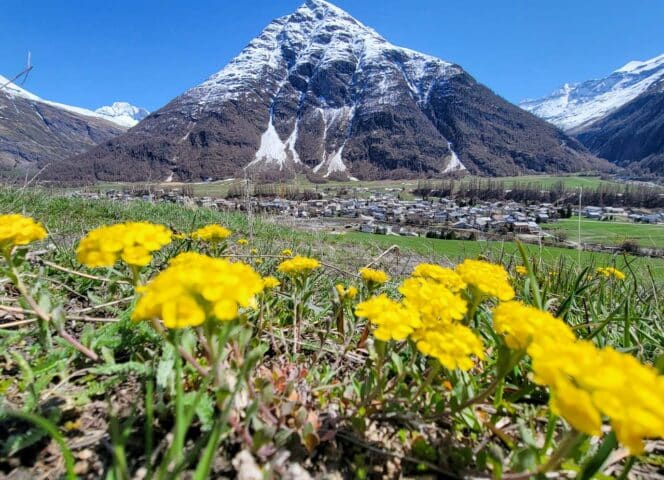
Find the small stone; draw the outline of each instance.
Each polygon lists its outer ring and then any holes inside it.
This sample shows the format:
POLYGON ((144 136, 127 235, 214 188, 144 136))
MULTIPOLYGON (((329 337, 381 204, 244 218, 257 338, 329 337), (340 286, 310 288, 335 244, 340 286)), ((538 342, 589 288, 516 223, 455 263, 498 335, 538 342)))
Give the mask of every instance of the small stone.
POLYGON ((78 461, 74 466, 74 473, 77 475, 84 475, 88 473, 90 469, 90 464, 86 461, 78 461))
POLYGON ((76 457, 81 460, 86 460, 90 459, 93 455, 93 453, 90 449, 86 449, 76 453, 76 457))

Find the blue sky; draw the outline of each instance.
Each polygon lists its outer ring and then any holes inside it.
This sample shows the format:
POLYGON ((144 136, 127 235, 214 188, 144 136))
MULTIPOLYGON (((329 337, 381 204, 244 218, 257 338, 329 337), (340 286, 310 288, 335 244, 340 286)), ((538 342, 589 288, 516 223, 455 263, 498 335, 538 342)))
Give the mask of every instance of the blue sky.
MULTIPOLYGON (((153 111, 221 68, 274 18, 292 12, 304 0, 262 0, 242 1, 220 0, 2 0, 0 18, 0 74, 9 77, 22 69, 27 51, 31 49, 35 70, 24 87, 45 98, 90 109, 122 99, 153 111)), ((632 59, 642 60, 664 53, 664 0, 511 0, 339 0, 334 2, 396 44, 422 51, 459 64, 481 82, 511 101, 547 94, 566 81, 576 81, 603 76, 632 59)))

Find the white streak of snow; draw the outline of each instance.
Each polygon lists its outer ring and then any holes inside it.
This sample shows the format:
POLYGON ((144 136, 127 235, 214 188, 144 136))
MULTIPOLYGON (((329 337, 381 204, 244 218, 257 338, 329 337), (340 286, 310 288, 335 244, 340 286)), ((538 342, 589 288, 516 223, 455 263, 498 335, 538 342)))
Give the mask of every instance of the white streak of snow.
POLYGON ((443 171, 443 173, 448 173, 462 171, 467 169, 460 160, 459 158, 452 148, 451 142, 448 142, 448 146, 450 149, 451 157, 447 165, 443 171))

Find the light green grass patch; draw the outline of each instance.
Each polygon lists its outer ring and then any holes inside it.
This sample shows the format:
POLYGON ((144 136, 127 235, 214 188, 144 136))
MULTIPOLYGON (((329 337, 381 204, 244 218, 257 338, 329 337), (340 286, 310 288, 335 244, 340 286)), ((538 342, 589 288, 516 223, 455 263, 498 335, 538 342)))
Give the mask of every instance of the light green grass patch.
MULTIPOLYGON (((581 243, 593 243, 605 245, 619 245, 628 240, 635 240, 641 247, 652 248, 664 248, 664 225, 654 225, 633 223, 625 221, 604 221, 581 219, 581 243)), ((578 234, 579 222, 578 218, 570 218, 542 226, 547 230, 561 230, 565 232, 570 240, 578 241, 578 234)))

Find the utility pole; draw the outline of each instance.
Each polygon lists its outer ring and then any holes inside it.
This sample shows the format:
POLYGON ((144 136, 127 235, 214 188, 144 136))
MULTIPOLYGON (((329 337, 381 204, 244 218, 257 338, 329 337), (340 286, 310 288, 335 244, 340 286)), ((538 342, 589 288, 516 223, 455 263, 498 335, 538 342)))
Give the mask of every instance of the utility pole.
POLYGON ((580 267, 581 263, 581 252, 582 248, 581 239, 581 217, 582 201, 582 197, 583 187, 580 187, 579 193, 579 197, 578 220, 578 264, 580 267))
POLYGON ((0 90, 4 89, 4 88, 13 83, 18 79, 23 76, 23 80, 20 84, 24 83, 27 78, 29 73, 33 68, 31 64, 31 54, 32 53, 28 52, 27 57, 27 61, 26 68, 5 83, 0 86, 0 90))

